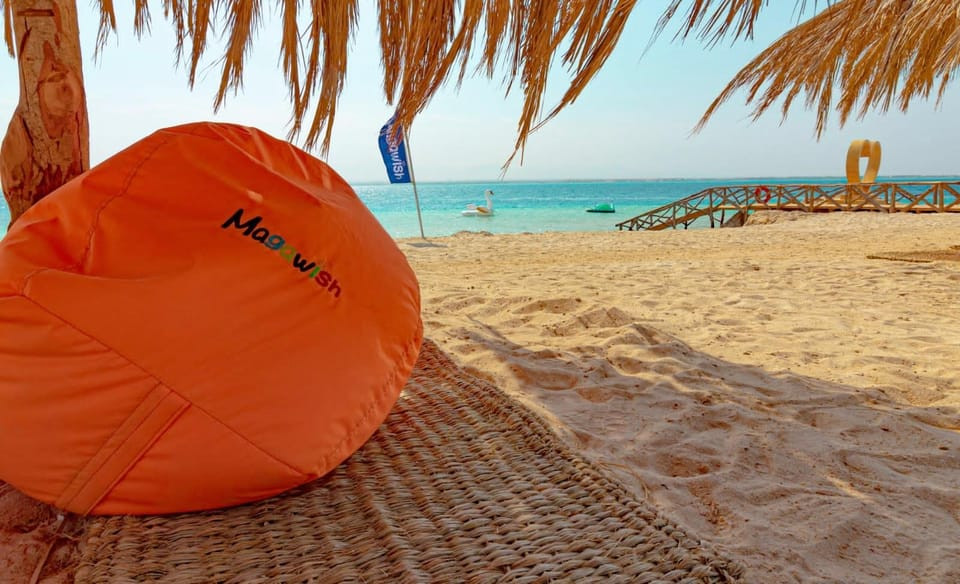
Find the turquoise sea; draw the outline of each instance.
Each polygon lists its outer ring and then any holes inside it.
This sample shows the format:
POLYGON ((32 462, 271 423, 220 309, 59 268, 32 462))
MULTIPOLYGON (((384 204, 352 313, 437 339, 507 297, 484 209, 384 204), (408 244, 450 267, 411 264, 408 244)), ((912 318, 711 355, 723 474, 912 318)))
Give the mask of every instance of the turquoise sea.
MULTIPOLYGON (((428 237, 449 235, 461 231, 486 231, 494 233, 511 233, 557 231, 602 231, 615 229, 615 224, 648 210, 713 186, 755 184, 828 184, 846 182, 842 177, 796 178, 692 179, 523 182, 490 181, 476 182, 419 183, 418 188, 425 232, 428 237), (464 216, 460 213, 468 203, 484 204, 483 192, 488 188, 494 191, 495 214, 490 217, 464 216), (585 213, 585 209, 599 203, 612 203, 617 208, 614 214, 585 213)), ((357 184, 352 185, 357 193, 391 235, 397 238, 419 236, 419 230, 412 186, 408 184, 357 184)), ((946 177, 885 177, 882 181, 896 182, 946 180, 946 177)), ((5 205, 0 200, 0 235, 5 231, 9 215, 5 205)))

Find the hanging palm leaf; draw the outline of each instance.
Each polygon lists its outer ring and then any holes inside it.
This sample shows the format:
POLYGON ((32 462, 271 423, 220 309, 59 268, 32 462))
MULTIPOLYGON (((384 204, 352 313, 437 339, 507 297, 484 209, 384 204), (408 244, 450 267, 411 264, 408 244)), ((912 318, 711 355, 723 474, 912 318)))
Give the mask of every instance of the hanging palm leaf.
POLYGON ((747 103, 754 103, 753 118, 757 118, 782 99, 781 112, 785 117, 797 98, 802 95, 806 106, 817 110, 817 136, 824 131, 831 111, 837 111, 842 126, 854 114, 861 117, 871 110, 885 112, 895 105, 905 112, 915 97, 929 98, 935 89, 938 104, 960 63, 960 4, 955 0, 840 0, 785 34, 741 70, 714 101, 698 124, 701 129, 719 107, 741 89, 747 89, 747 103))

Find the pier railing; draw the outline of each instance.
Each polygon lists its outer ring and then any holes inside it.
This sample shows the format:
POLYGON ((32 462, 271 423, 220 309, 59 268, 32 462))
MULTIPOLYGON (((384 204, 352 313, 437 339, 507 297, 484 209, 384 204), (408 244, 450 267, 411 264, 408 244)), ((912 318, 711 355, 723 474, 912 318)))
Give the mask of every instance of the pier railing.
POLYGON ((930 213, 960 212, 960 181, 954 182, 916 182, 806 185, 749 185, 714 187, 644 213, 615 225, 621 230, 659 230, 681 226, 685 228, 701 217, 708 217, 711 227, 724 224, 728 214, 742 218, 751 211, 764 210, 780 210, 818 212, 864 211, 930 213))

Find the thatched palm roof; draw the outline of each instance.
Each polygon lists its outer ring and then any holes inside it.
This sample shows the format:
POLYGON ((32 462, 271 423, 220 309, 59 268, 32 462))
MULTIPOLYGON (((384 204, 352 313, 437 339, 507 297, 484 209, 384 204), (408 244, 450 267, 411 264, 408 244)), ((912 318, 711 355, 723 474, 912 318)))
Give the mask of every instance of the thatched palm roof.
MULTIPOLYGON (((575 100, 611 55, 638 0, 377 0, 386 99, 396 105, 399 122, 408 126, 443 84, 475 73, 491 77, 503 70, 508 90, 519 87, 524 96, 516 146, 520 152, 529 134, 575 100), (573 80, 560 101, 544 113, 542 101, 549 69, 556 56, 569 71, 573 80)), ((706 113, 704 121, 739 88, 747 87, 757 115, 785 96, 784 111, 801 91, 820 114, 821 131, 833 99, 833 80, 840 79, 842 92, 838 102, 844 120, 856 106, 888 108, 894 96, 904 109, 912 96, 928 94, 935 80, 941 81, 940 94, 960 56, 960 35, 956 0, 840 0, 788 33, 741 71, 706 113), (898 86, 902 71, 908 75, 898 86)), ((305 129, 307 148, 320 142, 326 150, 348 64, 348 47, 356 25, 359 0, 275 0, 280 9, 283 29, 282 62, 293 111, 292 137, 305 129)), ((223 31, 226 44, 215 107, 221 107, 229 91, 240 87, 246 56, 266 8, 264 0, 163 0, 164 15, 174 26, 178 41, 177 56, 188 63, 191 86, 213 30, 223 31)), ((670 0, 658 26, 661 31, 670 21, 681 20, 680 36, 694 35, 710 43, 726 37, 751 37, 755 20, 769 0, 670 0)), ((98 0, 101 12, 98 50, 116 24, 112 0, 98 0)), ((141 33, 150 23, 147 0, 135 0, 135 29, 141 33)), ((10 28, 12 0, 0 0, 8 49, 14 54, 10 28)))
POLYGON ((741 89, 747 89, 747 102, 754 104, 754 119, 778 102, 784 117, 798 96, 804 95, 805 105, 817 110, 817 134, 822 134, 830 113, 835 107, 842 125, 854 114, 862 116, 871 110, 886 111, 895 105, 905 112, 914 98, 929 98, 935 89, 938 103, 960 62, 960 4, 955 0, 839 0, 784 35, 742 69, 710 106, 698 125, 702 127, 720 105, 741 89))

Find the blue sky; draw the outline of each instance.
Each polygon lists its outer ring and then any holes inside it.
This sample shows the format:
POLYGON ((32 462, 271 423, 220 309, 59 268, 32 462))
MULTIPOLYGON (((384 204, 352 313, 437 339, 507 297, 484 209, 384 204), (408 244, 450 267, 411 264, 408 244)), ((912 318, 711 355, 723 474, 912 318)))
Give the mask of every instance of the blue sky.
MULTIPOLYGON (((954 143, 960 129, 960 90, 952 86, 940 108, 918 100, 909 113, 872 114, 841 129, 833 122, 819 142, 815 139, 812 113, 796 108, 782 125, 777 111, 752 124, 742 98, 729 102, 699 135, 689 133, 708 104, 742 65, 796 22, 792 2, 778 2, 760 18, 757 39, 705 49, 693 40, 681 45, 667 34, 644 55, 652 27, 666 1, 647 0, 635 10, 619 46, 602 71, 577 102, 529 139, 523 165, 515 162, 505 177, 509 180, 705 177, 842 176, 847 144, 857 138, 880 140, 885 151, 880 175, 913 175, 960 174, 954 143)), ((132 2, 118 1, 119 35, 112 36, 98 63, 91 57, 98 19, 89 4, 80 1, 80 23, 91 128, 91 157, 94 164, 157 129, 196 120, 221 120, 256 126, 278 137, 286 137, 289 115, 287 92, 278 64, 280 31, 271 17, 263 24, 247 66, 243 92, 229 98, 227 106, 215 115, 211 105, 220 74, 214 63, 220 46, 212 46, 200 81, 191 93, 184 70, 174 68, 174 37, 158 3, 153 2, 153 33, 138 42, 132 32, 132 2)), ((466 81, 458 93, 452 87, 439 94, 409 132, 416 177, 421 181, 494 179, 512 149, 521 102, 519 93, 505 98, 501 81, 479 78, 466 81)), ((350 182, 385 182, 386 176, 376 146, 377 131, 392 111, 383 98, 375 11, 372 1, 362 4, 359 25, 351 54, 347 86, 341 100, 328 162, 350 182)), ((15 61, 0 56, 0 118, 5 123, 18 100, 15 61)), ((567 85, 564 72, 557 67, 545 104, 552 104, 567 85)))

